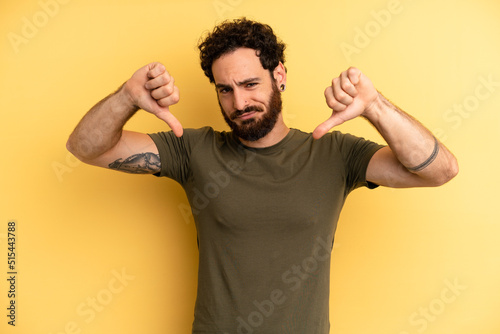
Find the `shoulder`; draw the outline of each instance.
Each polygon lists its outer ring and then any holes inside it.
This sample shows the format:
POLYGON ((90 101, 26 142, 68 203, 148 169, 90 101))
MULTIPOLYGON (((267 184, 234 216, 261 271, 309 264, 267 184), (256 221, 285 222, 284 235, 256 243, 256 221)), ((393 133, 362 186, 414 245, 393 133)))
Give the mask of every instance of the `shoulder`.
POLYGON ((149 134, 159 149, 159 151, 166 150, 170 151, 185 152, 190 155, 191 153, 198 152, 211 152, 219 150, 226 146, 235 146, 235 140, 231 132, 221 131, 214 130, 212 127, 207 126, 200 128, 185 128, 182 136, 178 137, 171 131, 161 132, 149 134))
POLYGON ((193 144, 208 145, 212 145, 214 144, 218 146, 223 145, 229 142, 234 142, 235 140, 231 132, 221 131, 216 130, 209 126, 196 129, 185 129, 184 134, 185 140, 193 144))
POLYGON ((358 154, 362 155, 366 154, 371 155, 384 146, 359 136, 353 135, 349 133, 345 133, 338 131, 334 131, 327 133, 319 139, 314 139, 311 133, 300 131, 302 130, 292 129, 294 132, 294 140, 296 144, 307 145, 309 149, 321 155, 340 154, 346 158, 358 155, 358 154))
POLYGON ((352 136, 351 134, 347 133, 343 133, 339 131, 332 131, 327 133, 320 138, 318 139, 314 139, 312 133, 313 132, 307 132, 299 129, 293 128, 290 129, 290 130, 296 138, 307 139, 309 140, 312 139, 316 141, 321 142, 336 140, 340 139, 345 136, 352 136))
POLYGON ((316 147, 326 147, 337 146, 344 140, 351 140, 356 137, 349 134, 345 134, 338 131, 335 131, 327 133, 318 139, 314 139, 311 132, 305 132, 298 129, 292 128, 291 130, 293 133, 293 140, 297 142, 303 142, 308 143, 316 147))
POLYGON ((196 142, 213 139, 227 137, 227 133, 214 130, 212 127, 207 126, 200 128, 185 128, 181 137, 176 137, 173 131, 165 131, 154 133, 148 134, 156 141, 178 141, 187 142, 196 142))

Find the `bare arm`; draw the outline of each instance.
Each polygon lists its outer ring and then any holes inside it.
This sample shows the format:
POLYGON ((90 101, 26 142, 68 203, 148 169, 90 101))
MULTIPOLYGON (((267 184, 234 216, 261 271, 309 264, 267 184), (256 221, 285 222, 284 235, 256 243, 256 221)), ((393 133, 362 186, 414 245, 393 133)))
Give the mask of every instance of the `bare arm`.
POLYGON ((366 177, 368 181, 381 185, 392 187, 414 187, 442 185, 452 179, 458 172, 458 164, 452 153, 441 143, 425 127, 412 117, 401 110, 390 102, 374 88, 370 80, 356 68, 350 68, 332 81, 332 86, 325 91, 328 106, 334 111, 328 120, 317 127, 314 133, 315 138, 319 138, 333 127, 358 116, 363 116, 373 124, 384 138, 389 146, 378 151, 372 158, 368 166, 366 177))
POLYGON ((433 136, 431 132, 415 119, 390 102, 379 93, 379 97, 374 104, 364 116, 374 125, 384 138, 389 146, 380 150, 372 157, 367 170, 367 180, 374 183, 394 187, 407 187, 438 186, 447 182, 458 174, 458 164, 456 159, 448 149, 433 136))
POLYGON ((146 134, 123 130, 124 125, 139 109, 143 109, 153 114, 168 123, 177 136, 182 136, 182 127, 178 121, 169 111, 169 106, 179 102, 179 93, 173 79, 160 63, 152 63, 136 71, 132 77, 115 92, 96 104, 82 119, 71 134, 67 143, 67 149, 82 161, 89 164, 131 173, 157 173, 161 167, 158 152, 156 146, 150 137, 146 134))

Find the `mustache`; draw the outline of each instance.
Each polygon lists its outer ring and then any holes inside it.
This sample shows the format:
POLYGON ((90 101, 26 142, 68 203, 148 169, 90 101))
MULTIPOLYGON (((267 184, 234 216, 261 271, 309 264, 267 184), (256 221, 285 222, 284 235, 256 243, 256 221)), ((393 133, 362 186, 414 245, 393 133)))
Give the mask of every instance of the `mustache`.
POLYGON ((263 108, 256 106, 249 106, 242 110, 237 110, 232 113, 230 117, 231 120, 233 120, 246 113, 254 111, 258 112, 262 112, 264 111, 263 108))

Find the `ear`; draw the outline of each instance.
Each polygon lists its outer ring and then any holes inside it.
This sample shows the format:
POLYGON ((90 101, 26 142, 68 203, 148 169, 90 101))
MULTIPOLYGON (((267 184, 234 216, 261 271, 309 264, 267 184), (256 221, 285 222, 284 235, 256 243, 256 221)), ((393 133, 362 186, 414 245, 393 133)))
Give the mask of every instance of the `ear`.
POLYGON ((278 88, 282 85, 286 85, 286 83, 287 75, 285 66, 280 62, 279 63, 273 71, 273 76, 276 84, 278 88))

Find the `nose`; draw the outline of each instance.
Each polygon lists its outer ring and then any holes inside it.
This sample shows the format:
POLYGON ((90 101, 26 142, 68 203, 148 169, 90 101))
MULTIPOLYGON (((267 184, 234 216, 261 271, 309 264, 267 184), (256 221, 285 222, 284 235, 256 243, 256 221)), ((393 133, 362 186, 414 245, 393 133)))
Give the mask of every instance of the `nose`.
POLYGON ((246 94, 245 94, 239 90, 234 90, 233 99, 233 107, 237 110, 243 110, 247 105, 247 99, 246 94))

